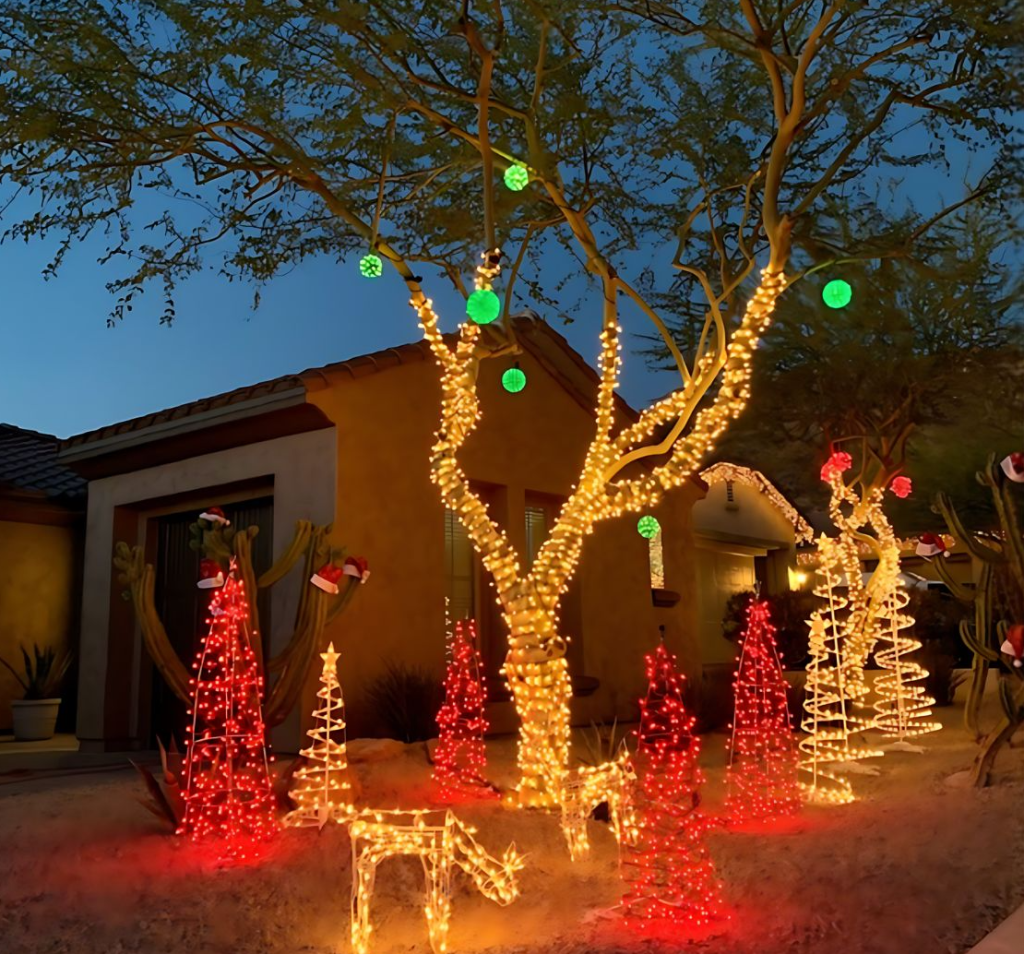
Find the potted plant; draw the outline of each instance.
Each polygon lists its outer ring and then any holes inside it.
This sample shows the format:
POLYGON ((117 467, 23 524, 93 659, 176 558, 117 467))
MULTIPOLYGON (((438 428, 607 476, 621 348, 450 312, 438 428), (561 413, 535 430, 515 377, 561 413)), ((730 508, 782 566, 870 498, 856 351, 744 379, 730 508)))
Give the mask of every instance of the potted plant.
POLYGON ((15 677, 24 690, 24 699, 12 701, 13 727, 16 741, 31 741, 51 739, 54 733, 60 701, 59 693, 61 685, 71 663, 71 654, 65 651, 58 654, 52 646, 44 650, 34 643, 31 658, 25 647, 20 647, 24 663, 24 676, 6 660, 0 657, 0 661, 15 677))

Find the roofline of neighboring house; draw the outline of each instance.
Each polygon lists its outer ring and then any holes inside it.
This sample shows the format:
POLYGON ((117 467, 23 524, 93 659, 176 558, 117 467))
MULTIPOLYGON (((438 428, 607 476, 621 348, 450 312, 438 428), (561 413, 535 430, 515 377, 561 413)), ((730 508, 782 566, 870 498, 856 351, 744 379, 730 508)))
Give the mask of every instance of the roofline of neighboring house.
MULTIPOLYGON (((307 399, 308 394, 329 386, 338 377, 358 378, 406 364, 434 361, 428 342, 421 340, 346 359, 240 388, 75 435, 60 442, 58 461, 90 479, 159 464, 170 460, 295 433, 332 426, 332 422, 307 399), (158 444, 164 447, 164 453, 154 456, 145 449, 158 444)), ((542 318, 522 314, 514 317, 518 345, 548 371, 585 410, 592 411, 598 374, 568 342, 542 318)), ((625 420, 635 421, 640 414, 616 393, 616 410, 625 420)), ((706 487, 696 473, 692 478, 698 486, 706 487)))

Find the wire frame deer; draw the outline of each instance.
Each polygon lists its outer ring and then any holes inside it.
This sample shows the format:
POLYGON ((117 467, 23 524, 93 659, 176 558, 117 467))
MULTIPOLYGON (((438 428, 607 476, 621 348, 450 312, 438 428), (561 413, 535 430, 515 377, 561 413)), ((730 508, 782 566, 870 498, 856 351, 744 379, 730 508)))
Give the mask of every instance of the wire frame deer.
POLYGON ((372 932, 370 910, 378 865, 386 859, 399 856, 420 857, 426 881, 425 909, 431 948, 435 954, 446 953, 451 909, 451 882, 455 867, 471 877, 478 890, 488 899, 502 905, 510 904, 519 894, 517 875, 524 862, 512 843, 499 860, 488 854, 474 838, 476 830, 461 821, 450 811, 363 811, 350 824, 353 865, 351 929, 352 946, 356 954, 368 954, 372 932))
POLYGON ((636 820, 633 795, 636 778, 627 750, 623 749, 616 759, 594 766, 582 766, 567 773, 563 782, 561 796, 561 826, 573 861, 579 860, 589 855, 590 847, 587 823, 594 810, 603 803, 607 804, 612 830, 619 846, 632 843, 636 834, 636 820))

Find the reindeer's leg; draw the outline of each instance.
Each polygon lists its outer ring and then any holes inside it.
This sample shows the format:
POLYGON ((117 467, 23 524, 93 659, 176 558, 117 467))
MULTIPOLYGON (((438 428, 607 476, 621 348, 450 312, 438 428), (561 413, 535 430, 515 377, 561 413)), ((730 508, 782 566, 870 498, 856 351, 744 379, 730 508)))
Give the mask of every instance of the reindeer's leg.
POLYGON ((565 836, 572 860, 580 860, 589 854, 590 847, 587 829, 587 817, 576 800, 567 800, 563 802, 561 817, 561 825, 565 836))
POLYGON ((357 845, 353 838, 351 937, 354 954, 367 954, 372 927, 370 921, 370 909, 374 888, 376 868, 379 860, 371 853, 369 846, 357 855, 357 845))
POLYGON ((431 947, 435 954, 445 954, 447 947, 447 939, 451 910, 450 871, 450 859, 445 851, 437 849, 422 858, 426 878, 427 902, 425 907, 431 947))

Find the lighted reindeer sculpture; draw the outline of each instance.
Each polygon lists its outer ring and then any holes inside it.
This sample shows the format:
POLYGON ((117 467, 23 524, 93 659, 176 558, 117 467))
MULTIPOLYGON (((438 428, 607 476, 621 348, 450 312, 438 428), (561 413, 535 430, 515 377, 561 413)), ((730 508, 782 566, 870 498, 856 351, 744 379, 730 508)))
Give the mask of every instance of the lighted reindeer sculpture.
POLYGON ((573 861, 579 860, 587 856, 590 850, 587 822, 596 807, 607 802, 611 827, 619 846, 631 843, 636 833, 633 794, 636 778, 628 753, 624 747, 617 759, 594 766, 582 766, 567 774, 563 782, 561 797, 561 825, 573 861))
POLYGON ((450 811, 363 811, 350 824, 353 865, 351 934, 355 954, 367 954, 371 935, 370 910, 377 868, 382 861, 395 856, 419 856, 427 879, 425 908, 431 947, 435 954, 445 954, 451 910, 451 882, 453 865, 469 875, 480 892, 490 900, 505 906, 515 900, 519 892, 517 873, 524 866, 522 857, 511 844, 500 860, 489 855, 474 839, 475 829, 463 823, 450 811))

